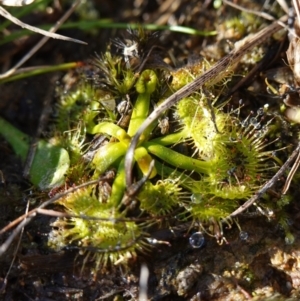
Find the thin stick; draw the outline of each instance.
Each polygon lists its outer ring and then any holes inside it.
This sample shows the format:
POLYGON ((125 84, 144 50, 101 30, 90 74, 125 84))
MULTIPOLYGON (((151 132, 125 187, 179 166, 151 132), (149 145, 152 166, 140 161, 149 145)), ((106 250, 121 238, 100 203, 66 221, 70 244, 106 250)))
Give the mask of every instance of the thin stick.
POLYGON ((259 191, 255 193, 255 195, 236 210, 229 215, 230 218, 236 216, 248 208, 256 201, 268 190, 276 183, 285 172, 297 155, 298 155, 299 158, 300 146, 300 142, 297 147, 293 152, 291 155, 278 171, 272 178, 272 179, 265 183, 265 184, 259 191))
POLYGON ((296 12, 297 17, 298 19, 299 24, 300 22, 300 15, 299 2, 295 0, 293 0, 293 5, 296 12))
POLYGON ((161 114, 172 106, 178 103, 181 99, 190 95, 205 85, 206 85, 213 81, 215 83, 222 80, 222 76, 231 68, 237 64, 243 55, 256 46, 262 43, 273 34, 282 28, 279 22, 286 22, 288 18, 286 15, 279 20, 273 23, 253 36, 254 37, 238 49, 234 49, 227 55, 221 59, 211 68, 192 82, 179 90, 166 99, 162 104, 155 108, 145 121, 142 124, 132 139, 125 158, 126 182, 127 189, 132 185, 132 170, 134 154, 135 149, 143 132, 156 120, 158 119, 161 114))
POLYGON ((27 24, 18 19, 13 16, 1 6, 0 7, 0 15, 9 20, 17 25, 21 27, 37 33, 41 34, 50 38, 58 39, 66 41, 69 41, 82 44, 86 44, 85 42, 75 39, 64 36, 63 35, 55 34, 54 31, 49 30, 49 31, 44 30, 27 24))
MULTIPOLYGON (((227 0, 223 0, 223 3, 234 8, 244 12, 258 16, 263 18, 267 20, 274 21, 275 21, 275 18, 271 15, 267 13, 260 11, 258 11, 250 9, 245 8, 235 3, 231 2, 227 0)), ((288 12, 285 11, 286 15, 288 12)))
MULTIPOLYGON (((286 180, 286 182, 282 191, 282 194, 286 194, 290 186, 292 180, 300 164, 300 151, 291 170, 290 171, 286 180)), ((299 25, 300 23, 300 17, 299 2, 295 0, 293 0, 293 4, 298 20, 299 25)), ((294 54, 295 56, 296 54, 296 50, 294 54)), ((296 62, 297 65, 300 62, 296 62)), ((294 71, 296 70, 294 67, 294 71)), ((293 42, 296 40, 292 41, 293 42)), ((295 71, 294 73, 296 73, 295 71)), ((297 39, 298 41, 298 38, 297 39)))
MULTIPOLYGON (((114 223, 119 222, 125 222, 129 221, 142 222, 149 221, 153 220, 153 217, 143 217, 139 218, 129 217, 131 218, 121 217, 116 218, 110 217, 106 218, 100 217, 95 217, 82 214, 79 215, 71 214, 64 212, 57 211, 49 209, 45 209, 37 208, 33 210, 39 214, 56 217, 61 218, 73 218, 85 220, 101 221, 105 221, 114 223)), ((163 218, 167 216, 162 216, 160 217, 156 217, 156 219, 163 218)), ((23 218, 27 216, 23 215, 23 218)))
POLYGON ((54 197, 43 203, 38 207, 21 216, 9 224, 0 231, 0 235, 2 234, 17 224, 20 223, 17 227, 7 239, 0 247, 0 256, 1 256, 5 253, 12 242, 22 229, 24 227, 35 217, 39 208, 44 208, 70 193, 72 193, 79 189, 80 189, 89 185, 97 184, 99 181, 103 181, 105 177, 104 175, 104 177, 100 177, 99 179, 87 182, 83 184, 77 186, 68 190, 63 193, 59 194, 54 197))
MULTIPOLYGON (((1 75, 0 74, 0 79, 2 79, 10 76, 15 73, 15 71, 29 59, 48 41, 50 37, 48 36, 44 36, 38 43, 13 67, 8 71, 1 75)), ((73 12, 80 2, 80 0, 77 0, 70 8, 62 17, 59 21, 56 22, 55 26, 50 29, 49 32, 52 33, 56 32, 59 28, 69 17, 73 12)), ((88 44, 79 40, 75 40, 68 38, 67 37, 68 41, 71 41, 83 44, 88 44)), ((1 11, 4 10, 0 5, 0 14, 1 16, 1 11)))
POLYGON ((286 182, 282 191, 282 194, 286 194, 290 186, 292 180, 300 164, 300 152, 299 152, 297 157, 293 165, 293 166, 290 171, 286 180, 286 182))
MULTIPOLYGON (((24 230, 24 227, 23 227, 20 232, 21 232, 20 235, 18 242, 13 255, 13 258, 9 267, 8 271, 6 273, 5 277, 3 281, 3 287, 1 287, 0 292, 2 292, 4 291, 7 284, 7 280, 14 263, 20 246, 24 230)), ((29 200, 27 203, 26 210, 26 214, 28 213, 29 205, 29 200)))

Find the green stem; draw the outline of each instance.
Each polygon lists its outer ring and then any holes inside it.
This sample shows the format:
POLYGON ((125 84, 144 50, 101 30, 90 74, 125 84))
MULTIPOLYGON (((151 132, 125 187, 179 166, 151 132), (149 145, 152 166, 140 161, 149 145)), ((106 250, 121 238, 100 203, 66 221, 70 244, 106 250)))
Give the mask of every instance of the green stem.
MULTIPOLYGON (((157 82, 157 77, 154 71, 150 70, 144 70, 138 79, 136 83, 136 89, 139 94, 133 108, 133 110, 128 129, 129 136, 133 137, 141 125, 147 117, 149 113, 150 101, 150 95, 155 91, 157 82)), ((145 136, 149 136, 146 133, 145 136)))
POLYGON ((144 143, 144 145, 148 151, 149 152, 175 167, 178 168, 185 170, 195 171, 199 173, 210 174, 211 169, 212 167, 212 163, 207 161, 203 161, 191 158, 181 154, 161 145, 153 144, 151 142, 144 143))
POLYGON ((109 122, 102 122, 95 126, 94 126, 92 130, 91 129, 91 134, 103 133, 115 138, 123 142, 130 142, 130 138, 126 131, 119 126, 113 123, 109 122))
POLYGON ((57 65, 49 66, 39 66, 27 68, 24 68, 19 70, 13 75, 6 78, 0 79, 0 84, 17 80, 42 74, 59 71, 68 70, 73 68, 77 68, 83 65, 82 62, 69 62, 71 63, 66 63, 57 65))
MULTIPOLYGON (((60 29, 76 28, 76 30, 84 30, 89 31, 96 28, 107 28, 128 29, 129 25, 131 29, 136 29, 140 28, 140 24, 117 23, 110 19, 103 19, 99 20, 85 20, 77 22, 67 22, 61 25, 60 29)), ((217 31, 200 31, 193 28, 189 27, 174 25, 164 25, 150 24, 146 24, 142 26, 147 30, 151 30, 155 31, 160 30, 167 30, 186 34, 204 36, 215 36, 217 33, 217 31)), ((4 44, 15 40, 26 35, 27 36, 35 34, 34 32, 31 32, 25 29, 19 30, 7 36, 0 41, 0 46, 4 44)), ((48 30, 54 25, 48 24, 39 25, 39 28, 46 30, 48 30)))
POLYGON ((124 156, 127 150, 127 145, 121 142, 111 142, 101 147, 100 148, 95 155, 92 162, 93 162, 97 171, 100 175, 104 173, 116 160, 122 156, 124 156))
POLYGON ((188 130, 186 126, 184 129, 178 132, 159 137, 151 140, 151 144, 157 144, 161 145, 166 146, 178 143, 183 142, 183 139, 188 137, 188 130))
POLYGON ((109 201, 109 203, 113 205, 115 209, 117 207, 118 207, 121 201, 125 191, 126 187, 125 177, 124 158, 123 158, 119 164, 116 176, 112 185, 111 195, 109 201))
POLYGON ((148 115, 149 111, 150 97, 150 95, 145 93, 146 94, 139 94, 133 109, 132 115, 130 119, 130 123, 128 129, 128 134, 132 137, 133 137, 140 126, 145 119, 148 115))

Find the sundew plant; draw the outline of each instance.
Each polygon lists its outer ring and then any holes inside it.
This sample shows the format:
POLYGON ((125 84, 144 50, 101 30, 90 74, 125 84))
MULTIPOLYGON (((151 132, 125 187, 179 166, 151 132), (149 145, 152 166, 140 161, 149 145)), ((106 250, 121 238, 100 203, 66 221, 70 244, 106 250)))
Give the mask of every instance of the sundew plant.
MULTIPOLYGON (((108 46, 106 52, 94 59, 91 65, 82 69, 80 78, 70 90, 59 94, 52 136, 48 141, 41 141, 30 172, 32 182, 43 189, 52 189, 51 194, 88 181, 99 179, 98 183, 82 188, 59 199, 56 208, 62 208, 71 217, 60 217, 53 222, 48 244, 57 251, 66 248, 79 248, 89 258, 94 258, 97 265, 125 263, 139 252, 147 252, 152 245, 151 230, 161 227, 176 225, 190 221, 190 227, 214 237, 221 243, 226 240, 223 231, 224 226, 233 223, 227 217, 257 191, 278 169, 280 160, 274 156, 274 136, 280 126, 278 121, 263 108, 244 114, 242 103, 233 109, 227 101, 220 105, 216 105, 219 96, 225 92, 233 74, 229 73, 220 84, 210 86, 208 91, 203 89, 182 100, 144 132, 134 153, 134 185, 126 188, 124 160, 131 139, 152 110, 166 98, 204 72, 213 62, 202 60, 183 68, 175 69, 164 62, 162 54, 156 44, 156 34, 151 34, 141 29, 129 30, 128 39, 118 39, 108 46), (54 156, 52 173, 55 177, 39 173, 39 152, 48 153, 54 156)), ((267 195, 261 204, 262 212, 266 208, 279 209, 286 204, 279 197, 278 202, 269 202, 267 195)), ((24 143, 24 150, 28 149, 27 136, 24 143)))

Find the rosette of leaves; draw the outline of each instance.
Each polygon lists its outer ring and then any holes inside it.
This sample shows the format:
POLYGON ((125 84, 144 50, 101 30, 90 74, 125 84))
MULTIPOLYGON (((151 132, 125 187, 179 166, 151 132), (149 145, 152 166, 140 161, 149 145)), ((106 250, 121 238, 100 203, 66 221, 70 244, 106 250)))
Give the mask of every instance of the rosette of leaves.
MULTIPOLYGON (((176 108, 176 117, 180 130, 154 136, 155 123, 142 135, 134 156, 137 165, 136 178, 148 175, 151 161, 155 158, 156 164, 148 179, 134 197, 139 201, 139 209, 154 218, 167 215, 180 208, 183 218, 189 217, 200 222, 217 225, 239 206, 240 201, 249 197, 269 178, 269 170, 265 163, 271 156, 271 152, 265 150, 265 139, 268 133, 268 127, 260 129, 259 116, 247 125, 233 112, 225 113, 222 108, 207 106, 206 93, 202 92, 180 101, 176 108), (183 154, 173 148, 174 145, 186 141, 193 147, 189 154, 183 154)), ((94 179, 111 169, 116 169, 116 175, 111 185, 111 191, 107 198, 106 204, 118 212, 122 206, 122 200, 127 188, 125 182, 124 158, 131 140, 142 123, 148 116, 153 104, 161 102, 160 84, 163 80, 162 72, 156 68, 149 68, 136 75, 128 63, 128 59, 113 55, 108 51, 95 62, 100 71, 92 92, 88 98, 94 109, 86 108, 80 111, 86 132, 91 135, 100 135, 106 139, 94 152, 91 161, 86 163, 94 173, 94 179), (119 115, 115 110, 119 99, 127 99, 130 104, 129 121, 125 126, 118 121, 119 115), (103 107, 104 98, 114 100, 116 105, 112 108, 103 107)), ((181 87, 205 70, 204 64, 197 64, 185 71, 172 72, 173 80, 169 90, 165 92, 165 96, 181 87)), ((217 93, 223 87, 219 87, 212 92, 217 93)))
MULTIPOLYGON (((112 262, 117 263, 145 247, 140 238, 148 230, 146 224, 140 225, 126 218, 131 208, 121 201, 131 187, 126 187, 124 160, 131 139, 148 116, 153 106, 158 104, 162 99, 194 78, 204 71, 200 64, 185 71, 191 76, 184 76, 185 72, 172 72, 173 80, 168 90, 163 93, 162 84, 169 73, 151 65, 136 74, 130 64, 128 53, 124 57, 112 55, 109 49, 95 63, 99 71, 90 76, 93 80, 93 84, 84 79, 78 84, 77 89, 61 96, 58 107, 56 128, 51 139, 67 151, 70 157, 70 168, 65 172, 71 183, 77 184, 92 178, 96 179, 112 169, 116 171, 116 175, 109 184, 106 192, 100 189, 97 196, 92 188, 80 190, 59 202, 72 217, 68 219, 58 219, 54 224, 54 229, 51 235, 51 245, 58 248, 70 245, 100 254, 97 258, 98 263, 112 262), (123 113, 117 111, 118 104, 125 100, 129 108, 123 113), (98 146, 93 145, 98 137, 103 138, 98 146), (127 123, 120 122, 125 115, 127 123)), ((268 126, 260 128, 259 116, 247 125, 233 112, 225 113, 223 109, 208 105, 205 93, 201 92, 192 96, 181 100, 176 107, 176 120, 179 130, 157 134, 156 128, 159 122, 154 122, 142 135, 134 154, 135 164, 135 179, 147 177, 145 183, 132 197, 139 201, 139 212, 153 221, 180 210, 183 219, 190 218, 208 226, 219 227, 222 221, 236 209, 240 201, 247 198, 263 185, 270 175, 266 163, 272 152, 265 150, 265 139, 268 134, 268 126), (187 153, 182 153, 174 145, 185 141, 191 146, 187 153), (152 160, 155 160, 155 168, 149 173, 152 160)), ((222 87, 216 89, 212 86, 212 93, 217 93, 222 87)))
POLYGON ((253 117, 249 116, 244 120, 240 120, 233 112, 229 113, 225 113, 222 108, 213 108, 213 114, 205 105, 198 105, 203 101, 192 97, 181 100, 178 105, 176 112, 188 134, 190 143, 194 145, 195 156, 201 163, 203 170, 195 168, 201 176, 201 180, 196 182, 193 181, 191 201, 185 204, 186 207, 193 219, 203 222, 208 222, 212 221, 221 227, 221 221, 226 219, 239 205, 240 201, 248 198, 261 188, 264 183, 271 177, 270 171, 276 169, 277 164, 274 159, 273 152, 266 149, 267 143, 267 138, 270 131, 269 123, 262 124, 261 118, 264 110, 259 110, 257 116, 253 117), (273 168, 270 167, 270 160, 274 161, 273 168))
POLYGON ((96 186, 89 186, 76 191, 59 200, 58 204, 62 205, 71 217, 58 219, 52 223, 53 229, 49 236, 48 245, 53 248, 59 250, 63 248, 79 248, 86 256, 85 261, 92 256, 96 263, 96 269, 100 264, 105 266, 109 263, 114 264, 121 263, 125 264, 130 259, 136 257, 136 251, 144 252, 149 245, 145 239, 146 235, 143 231, 141 226, 134 222, 127 219, 108 203, 102 202, 101 196, 96 190, 100 188, 96 186))

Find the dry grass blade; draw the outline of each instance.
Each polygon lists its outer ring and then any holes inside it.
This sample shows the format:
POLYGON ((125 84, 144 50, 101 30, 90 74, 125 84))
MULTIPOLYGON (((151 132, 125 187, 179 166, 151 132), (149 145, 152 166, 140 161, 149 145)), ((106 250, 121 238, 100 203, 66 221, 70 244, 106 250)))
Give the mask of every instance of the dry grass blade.
POLYGON ((286 180, 286 182, 282 191, 282 194, 286 194, 290 186, 292 180, 300 164, 300 152, 299 152, 294 164, 291 169, 286 180))
MULTIPOLYGON (((70 7, 70 8, 62 17, 60 20, 56 22, 55 26, 53 26, 49 31, 46 31, 47 35, 34 46, 17 64, 9 70, 0 76, 0 80, 8 77, 15 73, 17 69, 21 66, 37 52, 48 40, 51 36, 49 36, 49 34, 51 35, 58 30, 61 25, 66 21, 80 3, 82 1, 78 0, 70 7)), ((67 41, 77 42, 83 44, 87 44, 87 43, 74 39, 68 38, 66 39, 70 39, 67 41)), ((3 11, 7 12, 0 6, 0 15, 4 16, 2 14, 1 13, 3 11)), ((5 19, 6 18, 8 17, 4 15, 5 19)))
POLYGON ((300 9, 299 5, 300 7, 299 1, 295 0, 293 0, 293 4, 298 20, 299 23, 300 21, 300 9))
POLYGON ((0 0, 0 2, 2 5, 18 7, 21 6, 28 5, 34 2, 36 0, 0 0))
MULTIPOLYGON (((6 273, 5 277, 3 281, 3 287, 1 287, 0 292, 4 291, 7 283, 8 277, 10 273, 17 256, 17 254, 19 250, 21 243, 22 238, 24 230, 24 227, 23 227, 20 232, 21 232, 19 237, 18 242, 13 255, 13 258, 10 264, 8 271, 6 273)), ((26 211, 26 215, 28 212, 29 206, 29 202, 27 202, 26 211)))
POLYGON ((76 39, 71 38, 61 35, 53 33, 54 32, 44 30, 24 23, 10 14, 9 12, 2 7, 0 5, 0 15, 9 20, 17 25, 21 27, 29 30, 43 35, 51 38, 78 43, 83 44, 88 44, 84 42, 76 39))

